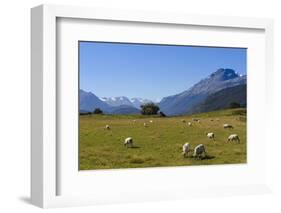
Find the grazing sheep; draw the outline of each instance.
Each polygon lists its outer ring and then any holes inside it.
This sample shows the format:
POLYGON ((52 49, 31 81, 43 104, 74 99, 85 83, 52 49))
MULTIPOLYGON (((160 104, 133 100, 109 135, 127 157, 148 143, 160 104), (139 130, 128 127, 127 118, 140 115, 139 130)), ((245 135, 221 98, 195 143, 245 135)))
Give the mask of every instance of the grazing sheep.
POLYGON ((208 133, 206 133, 207 137, 210 139, 216 140, 215 139, 215 134, 212 132, 208 133))
POLYGON ((192 126, 192 123, 190 122, 188 122, 188 126, 192 126))
POLYGON ((205 148, 203 144, 200 144, 195 147, 193 157, 199 157, 201 160, 201 158, 206 156, 206 153, 205 148))
POLYGON ((146 127, 149 126, 145 123, 143 124, 145 128, 146 127))
POLYGON ((225 129, 232 129, 234 127, 232 125, 228 124, 224 124, 223 127, 225 129))
POLYGON ((129 147, 133 147, 133 139, 130 137, 129 137, 125 139, 124 146, 129 147))
POLYGON ((182 153, 184 157, 188 157, 188 153, 192 150, 190 150, 190 146, 189 143, 185 143, 182 148, 183 152, 182 153))
POLYGON ((136 121, 137 120, 133 120, 134 124, 136 121))
POLYGON ((184 123, 186 123, 186 120, 184 119, 180 120, 184 123))
POLYGON ((150 120, 150 123, 153 123, 153 120, 150 120))
POLYGON ((238 135, 236 134, 231 134, 228 138, 229 139, 226 141, 230 142, 234 142, 232 141, 240 143, 240 139, 238 135))
POLYGON ((107 125, 104 127, 108 130, 110 130, 110 126, 108 125, 107 125))
POLYGON ((200 119, 196 118, 191 119, 196 122, 200 121, 200 119))

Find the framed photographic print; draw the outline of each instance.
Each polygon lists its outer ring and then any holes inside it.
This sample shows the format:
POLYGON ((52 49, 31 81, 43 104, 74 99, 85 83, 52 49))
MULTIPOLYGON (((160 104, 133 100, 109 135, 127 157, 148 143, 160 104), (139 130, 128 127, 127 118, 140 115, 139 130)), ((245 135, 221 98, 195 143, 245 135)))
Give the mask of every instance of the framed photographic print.
POLYGON ((265 150, 270 142, 272 100, 271 96, 273 72, 272 53, 273 42, 272 35, 273 26, 272 20, 266 19, 207 16, 198 16, 182 14, 165 14, 135 11, 104 10, 89 8, 44 5, 32 9, 32 148, 32 180, 31 197, 34 204, 43 207, 51 207, 139 201, 173 199, 203 196, 245 194, 270 192, 270 149, 265 150))
POLYGON ((137 168, 169 166, 227 164, 246 163, 247 156, 246 147, 246 105, 247 101, 246 92, 247 79, 246 70, 246 48, 188 46, 180 45, 149 44, 79 41, 79 77, 80 81, 79 96, 79 170, 86 170, 124 168, 137 168))

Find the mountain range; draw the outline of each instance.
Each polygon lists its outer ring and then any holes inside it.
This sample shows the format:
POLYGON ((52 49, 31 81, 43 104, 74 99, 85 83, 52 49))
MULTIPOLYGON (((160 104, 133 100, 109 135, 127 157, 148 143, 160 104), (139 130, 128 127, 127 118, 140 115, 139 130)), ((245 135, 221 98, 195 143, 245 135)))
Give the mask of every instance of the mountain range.
MULTIPOLYGON (((188 114, 199 112, 204 112, 221 109, 228 108, 231 102, 236 102, 243 106, 246 106, 246 93, 247 75, 239 75, 232 69, 225 69, 221 68, 214 72, 206 78, 200 81, 181 93, 165 97, 158 103, 160 110, 169 116, 188 114)), ((93 93, 80 90, 80 111, 92 111, 96 108, 101 108, 105 113, 116 114, 136 114, 140 113, 140 105, 153 101, 147 99, 139 98, 134 98, 130 99, 124 96, 107 98, 105 97, 99 98, 93 93)))
POLYGON ((108 98, 106 97, 98 98, 101 100, 111 106, 120 106, 125 105, 134 107, 138 109, 142 108, 140 106, 146 103, 154 102, 152 101, 147 99, 139 98, 134 98, 128 99, 130 98, 123 96, 119 96, 121 97, 112 97, 108 98))
POLYGON ((147 99, 138 98, 134 98, 130 99, 124 96, 116 97, 109 97, 111 98, 102 97, 100 98, 93 93, 91 92, 87 92, 83 90, 80 89, 80 112, 91 112, 96 108, 100 108, 104 112, 110 114, 139 114, 140 112, 140 106, 143 104, 151 102, 153 102, 147 99))

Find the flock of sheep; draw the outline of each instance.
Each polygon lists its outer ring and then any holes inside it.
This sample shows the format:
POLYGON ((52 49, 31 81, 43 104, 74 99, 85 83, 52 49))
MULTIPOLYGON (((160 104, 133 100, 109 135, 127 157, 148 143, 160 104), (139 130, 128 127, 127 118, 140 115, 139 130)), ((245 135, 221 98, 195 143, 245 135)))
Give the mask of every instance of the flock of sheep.
MULTIPOLYGON (((199 158, 201 159, 206 157, 206 150, 204 145, 202 144, 200 144, 196 146, 193 151, 193 157, 199 158)), ((189 143, 185 143, 182 147, 182 154, 184 157, 188 157, 190 151, 191 152, 192 151, 191 147, 189 143)), ((232 134, 228 136, 227 142, 236 142, 240 143, 240 139, 238 135, 236 134, 232 134)), ((133 138, 131 137, 129 137, 125 139, 124 144, 125 147, 133 147, 133 138)), ((212 132, 208 132, 210 133, 206 133, 207 137, 215 141, 215 134, 212 132)), ((225 129, 233 129, 233 126, 229 124, 224 124, 223 127, 225 129)), ((200 123, 200 119, 196 118, 191 119, 195 122, 196 122, 200 123)), ((106 125, 105 129, 109 130, 111 129, 109 125, 106 125)), ((192 123, 190 122, 187 123, 188 126, 192 126, 192 123)), ((144 127, 148 127, 148 123, 144 123, 144 127)), ((186 121, 184 119, 180 120, 184 123, 186 123, 186 121)), ((153 119, 148 122, 153 123, 153 119)), ((134 124, 136 121, 137 120, 133 120, 134 124)), ((214 121, 212 118, 210 121, 214 121)), ((215 119, 218 121, 219 121, 219 119, 215 119)))
MULTIPOLYGON (((194 149, 193 157, 198 157, 202 159, 202 157, 206 157, 206 153, 205 146, 202 144, 198 144, 194 149)), ((184 157, 188 157, 189 152, 191 152, 192 151, 189 143, 185 143, 182 148, 182 153, 184 157)), ((236 142, 240 143, 240 139, 238 135, 236 134, 232 134, 228 136, 227 142, 236 142)), ((215 134, 212 132, 208 132, 210 133, 206 133, 207 137, 210 139, 215 140, 215 134)), ((233 129, 233 126, 229 124, 224 124, 223 127, 225 129, 233 129)), ((196 118, 193 118, 193 121, 196 122, 200 123, 200 119, 196 118)), ((192 126, 192 124, 191 122, 187 122, 188 126, 192 126)), ((180 120, 184 123, 186 123, 186 121, 184 119, 180 120)), ((214 121, 212 118, 210 121, 214 121)), ((215 119, 218 121, 219 121, 219 119, 215 119)))

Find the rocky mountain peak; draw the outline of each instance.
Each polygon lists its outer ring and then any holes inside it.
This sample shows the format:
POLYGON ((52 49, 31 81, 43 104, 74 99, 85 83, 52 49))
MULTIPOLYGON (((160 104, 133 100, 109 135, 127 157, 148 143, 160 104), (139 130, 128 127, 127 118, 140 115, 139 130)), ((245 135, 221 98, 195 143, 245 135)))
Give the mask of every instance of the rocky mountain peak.
POLYGON ((238 74, 232 69, 225 68, 221 68, 219 69, 210 75, 210 78, 221 81, 229 80, 234 78, 238 77, 238 74))

